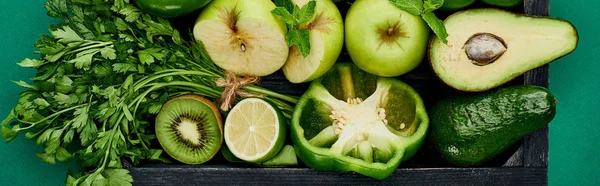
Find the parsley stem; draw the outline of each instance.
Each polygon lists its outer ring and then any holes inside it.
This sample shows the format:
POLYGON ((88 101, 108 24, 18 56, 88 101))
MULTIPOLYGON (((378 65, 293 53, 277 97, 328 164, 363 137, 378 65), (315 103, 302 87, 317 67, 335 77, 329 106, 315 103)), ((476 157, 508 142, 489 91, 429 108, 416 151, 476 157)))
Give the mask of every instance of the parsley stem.
POLYGON ((276 98, 287 101, 291 103, 296 104, 298 100, 299 99, 291 96, 288 96, 281 94, 256 86, 252 85, 248 85, 248 86, 243 87, 243 89, 257 93, 263 94, 276 98))
POLYGON ((101 43, 97 44, 84 47, 74 50, 70 51, 64 54, 66 55, 75 53, 91 49, 96 48, 98 48, 108 46, 114 44, 111 42, 103 42, 105 43, 101 43))
MULTIPOLYGON (((18 121, 25 124, 30 124, 30 126, 18 129, 20 130, 24 130, 29 129, 52 118, 57 117, 62 114, 76 109, 79 108, 86 106, 87 105, 80 105, 65 109, 64 109, 51 115, 44 118, 36 122, 32 122, 20 120, 18 121)), ((91 102, 90 104, 92 104, 91 102)))
POLYGON ((151 87, 137 97, 130 103, 129 107, 135 106, 134 114, 137 109, 141 103, 144 97, 146 97, 150 92, 166 87, 180 86, 184 86, 192 88, 196 88, 197 90, 204 91, 204 93, 209 94, 211 98, 212 97, 217 97, 222 93, 218 91, 206 86, 189 82, 179 81, 172 81, 174 82, 162 83, 147 84, 151 86, 151 87))
POLYGON ((98 172, 103 172, 104 168, 105 169, 109 154, 110 154, 111 147, 114 139, 114 135, 116 134, 116 130, 120 127, 119 123, 121 123, 123 118, 124 118, 124 114, 122 113, 121 113, 111 132, 111 136, 108 143, 105 143, 108 145, 104 147, 106 148, 105 156, 104 156, 102 164, 101 164, 98 172))
POLYGON ((134 91, 137 91, 142 88, 148 83, 158 79, 171 76, 186 75, 196 75, 205 76, 210 75, 204 72, 196 71, 192 71, 181 70, 173 72, 163 74, 157 73, 158 74, 159 74, 143 80, 144 81, 138 81, 134 87, 134 91))

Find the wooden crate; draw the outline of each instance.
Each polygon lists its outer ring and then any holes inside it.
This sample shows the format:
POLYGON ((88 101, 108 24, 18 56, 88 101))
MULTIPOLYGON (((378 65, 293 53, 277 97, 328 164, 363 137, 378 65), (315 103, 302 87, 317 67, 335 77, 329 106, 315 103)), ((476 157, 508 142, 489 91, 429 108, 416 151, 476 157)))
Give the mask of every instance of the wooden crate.
MULTIPOLYGON (((178 164, 145 164, 135 167, 124 165, 130 170, 136 185, 272 185, 370 185, 374 184, 379 185, 547 185, 548 145, 548 129, 544 128, 527 136, 497 158, 479 167, 454 167, 446 163, 434 152, 425 143, 418 154, 410 160, 401 164, 397 171, 387 179, 379 181, 356 173, 332 171, 324 172, 301 166, 290 168, 263 168, 247 165, 235 165, 229 164, 221 157, 216 157, 207 164, 194 166, 178 164)), ((398 78, 410 84, 420 93, 428 107, 442 94, 459 94, 461 93, 448 87, 439 80, 432 71, 429 63, 425 61, 421 66, 409 73, 398 78)), ((290 84, 279 71, 278 73, 264 78, 261 85, 272 90, 287 94, 300 95, 307 88, 309 84, 290 84)), ((522 84, 530 84, 548 87, 549 69, 547 65, 528 72, 507 85, 522 84)), ((512 11, 538 16, 549 16, 549 0, 525 0, 524 7, 520 7, 512 11)), ((339 61, 350 61, 348 56, 344 51, 339 61)), ((343 15, 346 13, 341 9, 343 15)))

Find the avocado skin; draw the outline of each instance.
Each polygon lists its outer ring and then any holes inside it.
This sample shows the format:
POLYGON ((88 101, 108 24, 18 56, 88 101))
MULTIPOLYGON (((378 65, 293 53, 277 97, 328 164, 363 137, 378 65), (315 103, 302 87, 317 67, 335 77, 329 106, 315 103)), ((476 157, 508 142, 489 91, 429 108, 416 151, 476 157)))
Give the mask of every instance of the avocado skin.
POLYGON ((449 163, 460 166, 471 166, 478 165, 493 158, 507 149, 524 136, 548 125, 554 118, 556 111, 556 102, 554 97, 548 89, 541 87, 529 85, 519 85, 489 92, 465 96, 458 96, 442 100, 432 107, 431 111, 432 121, 431 119, 430 139, 435 148, 449 163))

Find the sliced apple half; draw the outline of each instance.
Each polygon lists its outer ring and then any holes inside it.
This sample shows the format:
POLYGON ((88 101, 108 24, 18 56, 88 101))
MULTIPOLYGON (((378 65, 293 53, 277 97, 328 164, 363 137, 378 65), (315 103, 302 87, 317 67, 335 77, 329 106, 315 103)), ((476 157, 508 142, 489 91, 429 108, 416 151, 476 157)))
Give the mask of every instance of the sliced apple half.
MULTIPOLYGON (((288 80, 293 83, 301 83, 311 81, 321 76, 325 73, 332 67, 339 56, 343 47, 344 33, 344 27, 341 14, 334 3, 330 0, 316 0, 317 4, 316 8, 315 15, 310 21, 302 25, 301 28, 307 28, 310 32, 310 38, 311 50, 309 55, 305 57, 301 54, 299 49, 295 46, 291 47, 287 61, 283 68, 283 72, 288 80)), ((293 0, 300 8, 309 2, 309 0, 293 0)))
POLYGON ((273 16, 270 11, 277 7, 269 0, 214 0, 202 11, 197 20, 193 30, 194 37, 203 43, 208 54, 216 65, 237 75, 244 76, 266 76, 280 69, 285 63, 287 59, 289 51, 285 38, 287 30, 283 21, 273 16))

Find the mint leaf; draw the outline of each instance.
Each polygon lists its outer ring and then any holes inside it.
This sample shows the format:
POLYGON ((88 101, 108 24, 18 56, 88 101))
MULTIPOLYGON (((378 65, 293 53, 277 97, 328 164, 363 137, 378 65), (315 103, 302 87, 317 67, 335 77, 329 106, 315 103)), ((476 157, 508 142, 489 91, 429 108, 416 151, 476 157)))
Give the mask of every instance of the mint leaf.
POLYGON ((298 23, 301 24, 305 23, 309 21, 314 17, 316 6, 316 1, 312 0, 309 2, 301 8, 299 14, 298 23))
POLYGON ((414 15, 418 15, 422 14, 424 9, 422 0, 388 0, 397 7, 409 13, 414 15))
POLYGON ((306 4, 301 8, 299 7, 289 0, 276 0, 276 5, 280 6, 272 11, 271 13, 276 16, 282 17, 287 24, 288 32, 285 37, 289 48, 290 47, 297 46, 304 58, 310 54, 311 47, 310 42, 310 31, 305 28, 301 28, 302 24, 309 21, 314 17, 316 9, 316 1, 312 0, 306 4), (286 6, 282 9, 281 6, 286 6))
POLYGON ((293 12, 295 4, 290 0, 273 0, 273 2, 277 7, 281 7, 285 8, 288 12, 293 12))
POLYGON ((297 30, 289 30, 285 37, 287 41, 288 47, 291 47, 298 44, 299 42, 299 34, 297 30))
POLYGON ((286 24, 291 25, 295 25, 297 24, 296 21, 291 13, 284 8, 280 7, 274 8, 271 12, 273 15, 281 17, 286 24))
POLYGON ((423 4, 425 13, 426 12, 431 12, 439 8, 444 4, 444 0, 425 0, 423 4))
POLYGON ((309 30, 305 29, 301 29, 299 30, 290 30, 286 36, 286 40, 288 41, 288 45, 291 47, 294 45, 296 45, 300 51, 303 56, 303 57, 307 57, 309 55, 311 46, 310 43, 310 34, 309 30))
POLYGON ((307 29, 300 29, 302 30, 298 30, 300 39, 300 43, 299 47, 301 54, 302 52, 303 57, 307 57, 310 53, 311 48, 310 39, 310 31, 307 29))
POLYGON ((448 34, 445 27, 443 22, 439 19, 437 17, 433 12, 428 12, 426 13, 421 15, 421 16, 433 31, 437 36, 438 38, 442 40, 444 44, 447 44, 448 41, 447 40, 448 34))

